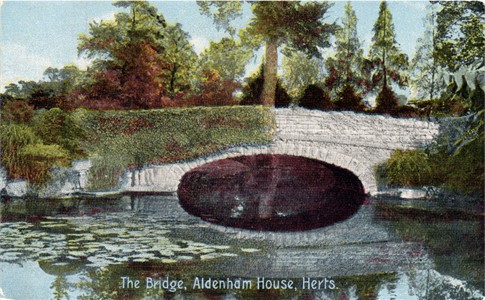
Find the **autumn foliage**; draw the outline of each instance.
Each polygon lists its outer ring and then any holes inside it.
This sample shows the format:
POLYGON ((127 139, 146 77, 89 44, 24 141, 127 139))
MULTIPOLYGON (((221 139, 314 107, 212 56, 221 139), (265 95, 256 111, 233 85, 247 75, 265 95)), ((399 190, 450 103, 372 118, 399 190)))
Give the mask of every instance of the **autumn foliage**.
POLYGON ((110 64, 101 71, 95 74, 96 82, 85 91, 85 99, 89 99, 80 105, 92 108, 98 108, 103 107, 105 102, 109 106, 128 108, 152 108, 161 106, 161 98, 164 92, 163 85, 163 81, 159 76, 162 71, 164 66, 161 58, 151 44, 145 41, 140 41, 128 45, 121 50, 113 53, 122 64, 110 64))

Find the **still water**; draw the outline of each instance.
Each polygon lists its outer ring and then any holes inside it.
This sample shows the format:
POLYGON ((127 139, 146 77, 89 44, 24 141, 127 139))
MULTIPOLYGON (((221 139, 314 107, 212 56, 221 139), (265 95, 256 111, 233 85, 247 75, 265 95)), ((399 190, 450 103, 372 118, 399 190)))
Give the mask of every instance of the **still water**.
POLYGON ((445 209, 437 202, 412 201, 404 203, 394 199, 372 199, 348 220, 323 228, 302 232, 258 232, 224 227, 205 222, 184 212, 175 195, 147 195, 133 194, 106 198, 81 198, 58 200, 6 200, 1 203, 0 242, 0 299, 291 299, 483 299, 483 220, 480 215, 469 211, 445 209))

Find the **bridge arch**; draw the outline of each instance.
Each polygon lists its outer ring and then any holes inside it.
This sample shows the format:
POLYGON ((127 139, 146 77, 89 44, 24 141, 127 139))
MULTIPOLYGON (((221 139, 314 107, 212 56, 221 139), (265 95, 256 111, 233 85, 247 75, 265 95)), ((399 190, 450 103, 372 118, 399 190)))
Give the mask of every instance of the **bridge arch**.
POLYGON ((256 155, 261 154, 279 154, 303 157, 322 161, 350 171, 360 179, 366 193, 375 193, 377 190, 375 179, 372 169, 357 159, 341 153, 332 149, 329 149, 318 143, 308 143, 289 140, 287 141, 277 141, 268 145, 235 147, 203 157, 189 161, 155 166, 146 168, 141 171, 135 171, 128 175, 128 180, 126 189, 133 191, 140 190, 147 191, 168 191, 175 192, 184 174, 204 164, 232 157, 256 155))
POLYGON ((188 168, 184 169, 184 174, 195 168, 210 162, 233 157, 263 154, 282 154, 303 157, 322 161, 350 171, 359 178, 364 188, 366 193, 373 193, 377 191, 377 188, 374 176, 373 171, 355 158, 349 156, 335 151, 331 149, 326 149, 320 145, 316 144, 306 145, 303 143, 295 141, 278 141, 268 146, 250 147, 237 147, 233 151, 229 151, 198 160, 187 164, 188 168))

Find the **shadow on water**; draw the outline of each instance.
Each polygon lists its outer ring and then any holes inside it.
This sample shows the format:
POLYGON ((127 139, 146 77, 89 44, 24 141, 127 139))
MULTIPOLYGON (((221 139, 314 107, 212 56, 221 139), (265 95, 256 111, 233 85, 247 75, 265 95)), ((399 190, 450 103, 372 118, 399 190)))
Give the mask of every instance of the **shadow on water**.
POLYGON ((435 212, 413 212, 415 219, 407 217, 406 208, 385 204, 365 205, 353 216, 345 221, 324 228, 301 232, 257 232, 240 229, 228 229, 205 222, 185 212, 174 195, 148 195, 132 194, 106 198, 85 198, 54 200, 19 200, 3 201, 1 205, 0 242, 0 280, 5 298, 22 299, 76 298, 83 299, 331 299, 482 299, 483 290, 478 282, 484 275, 478 271, 483 265, 480 229, 475 218, 448 218, 442 222, 435 212), (140 281, 141 287, 123 286, 123 278, 140 281), (210 280, 224 283, 233 282, 232 288, 215 288, 210 280), (250 288, 236 288, 237 280, 251 282, 250 288), (283 289, 283 280, 292 281, 297 289, 283 289), (258 281, 263 277, 271 282, 258 286, 258 281), (159 281, 160 287, 153 287, 155 281, 159 281), (29 289, 37 291, 35 295, 29 294, 29 289), (182 282, 181 288, 175 286, 178 281, 182 282))

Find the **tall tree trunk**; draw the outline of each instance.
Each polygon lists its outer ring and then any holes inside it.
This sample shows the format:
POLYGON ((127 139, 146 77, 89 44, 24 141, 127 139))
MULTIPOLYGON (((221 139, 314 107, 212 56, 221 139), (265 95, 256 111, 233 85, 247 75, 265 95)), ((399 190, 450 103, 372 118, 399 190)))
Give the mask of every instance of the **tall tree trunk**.
POLYGON ((278 62, 277 52, 278 44, 276 39, 272 39, 266 42, 265 53, 264 78, 263 90, 261 96, 261 103, 265 106, 275 106, 275 94, 277 82, 277 60, 278 62))

